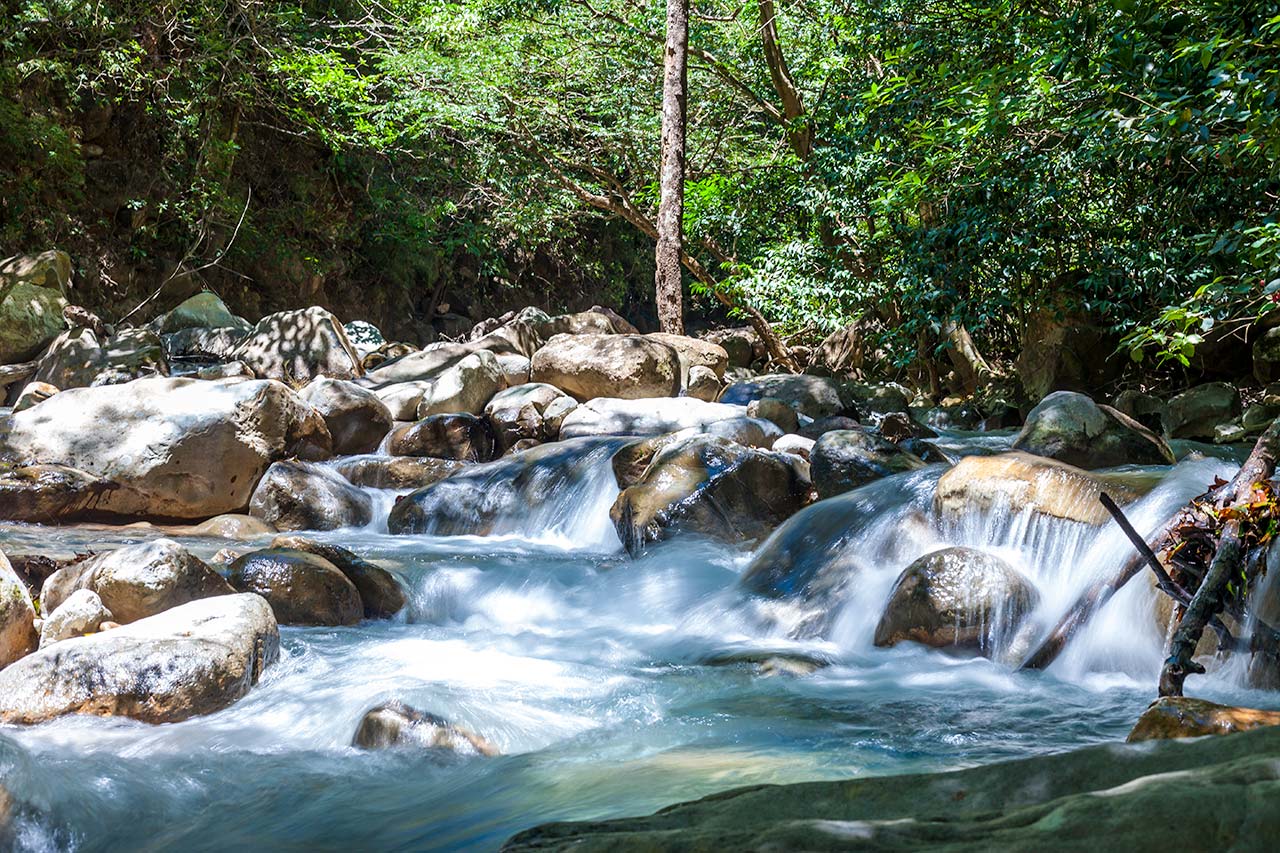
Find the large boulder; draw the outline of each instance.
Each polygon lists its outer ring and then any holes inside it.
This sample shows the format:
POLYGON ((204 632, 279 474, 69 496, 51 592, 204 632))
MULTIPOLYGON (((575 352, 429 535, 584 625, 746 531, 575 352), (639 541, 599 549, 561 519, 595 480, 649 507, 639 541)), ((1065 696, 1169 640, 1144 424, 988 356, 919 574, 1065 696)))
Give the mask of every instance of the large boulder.
POLYGON ((716 436, 693 436, 674 443, 658 451, 639 482, 622 491, 611 509, 611 518, 625 547, 634 555, 648 543, 667 539, 681 532, 698 533, 733 543, 753 542, 762 539, 803 505, 808 488, 794 466, 785 457, 750 448, 716 436))
POLYGON ((332 469, 311 463, 287 460, 274 463, 268 469, 254 491, 249 504, 249 513, 270 523, 280 530, 330 530, 348 527, 364 527, 373 520, 371 497, 332 469))
POLYGON ((67 326, 62 312, 67 303, 58 290, 39 286, 26 282, 17 282, 0 299, 0 364, 9 364, 33 358, 58 337, 67 326))
POLYGON ((56 642, 98 632, 104 622, 114 621, 114 616, 103 604, 100 596, 88 589, 78 589, 69 596, 52 612, 46 615, 40 632, 39 647, 43 648, 56 642))
MULTIPOLYGON (((547 505, 555 506, 550 498, 577 488, 582 481, 589 478, 624 444, 624 440, 613 438, 584 438, 546 444, 513 453, 493 462, 469 466, 461 471, 397 500, 388 518, 388 529, 391 534, 482 535, 505 532, 514 524, 523 528, 530 516, 547 505)), ((546 520, 550 524, 563 520, 555 517, 546 520)))
POLYGON ((472 462, 490 461, 494 454, 494 436, 487 421, 468 413, 429 415, 416 423, 399 426, 389 436, 386 443, 386 452, 393 456, 416 456, 472 462))
POLYGON ((767 355, 765 346, 758 333, 750 326, 712 330, 701 335, 702 339, 719 346, 726 351, 729 368, 749 368, 754 362, 764 360, 767 355))
POLYGON ((162 342, 156 334, 147 329, 126 329, 102 341, 91 328, 81 327, 63 333, 56 338, 38 362, 33 381, 48 383, 61 389, 120 384, 144 377, 169 375, 169 367, 162 342))
POLYGON ((16 255, 0 260, 0 292, 7 287, 14 287, 24 283, 53 290, 64 294, 70 286, 72 267, 70 256, 64 251, 54 249, 32 255, 16 255))
POLYGON ((361 359, 348 339, 342 325, 332 313, 317 306, 305 309, 280 312, 263 317, 231 354, 231 359, 245 363, 260 377, 303 383, 322 375, 337 379, 353 379, 362 375, 361 359))
POLYGON ((1193 439, 1214 439, 1216 428, 1223 424, 1232 422, 1240 416, 1242 411, 1240 392, 1234 385, 1224 382, 1215 382, 1196 386, 1172 398, 1168 404, 1168 426, 1171 437, 1193 439))
POLYGON ((520 441, 526 439, 541 442, 558 439, 564 417, 578 405, 574 399, 553 386, 545 383, 527 383, 512 387, 500 392, 491 399, 484 409, 484 415, 490 426, 499 450, 504 452, 520 441))
POLYGON ((446 344, 411 354, 370 372, 363 384, 373 389, 389 408, 396 420, 415 420, 435 414, 463 413, 479 414, 490 399, 506 386, 506 377, 496 356, 488 350, 474 350, 464 345, 446 344))
POLYGON ((60 569, 45 582, 41 592, 41 610, 51 614, 78 590, 90 590, 96 594, 118 623, 131 623, 192 601, 233 592, 221 576, 176 542, 168 539, 159 539, 99 554, 60 569))
POLYGON ((855 489, 880 478, 925 467, 925 463, 919 458, 885 439, 863 430, 833 430, 820 435, 810 452, 812 484, 821 500, 855 489))
POLYGON ((0 517, 10 521, 46 523, 75 516, 92 510, 104 495, 118 488, 116 483, 67 466, 37 464, 6 468, 0 465, 0 517))
POLYGON ((35 627, 36 612, 29 592, 4 555, 0 552, 0 670, 36 649, 39 642, 39 635, 35 627))
POLYGON ((1194 738, 1209 735, 1226 735, 1262 727, 1280 725, 1280 711, 1227 706, 1200 699, 1180 696, 1160 697, 1145 710, 1126 739, 1130 743, 1151 740, 1194 738))
POLYGON ((1085 469, 1109 467, 1127 464, 1148 465, 1172 465, 1176 459, 1166 442, 1134 419, 1109 406, 1097 404, 1086 395, 1070 391, 1059 391, 1049 395, 1031 410, 1021 431, 1014 441, 1014 449, 1057 460, 1085 469))
POLYGON ((371 391, 347 381, 323 378, 312 381, 298 395, 323 417, 332 439, 332 451, 339 456, 369 453, 377 449, 382 440, 392 428, 394 423, 390 409, 371 391))
POLYGON ((339 569, 356 588, 361 600, 364 617, 372 619, 389 618, 399 612, 405 605, 407 600, 403 590, 390 572, 360 557, 350 550, 337 545, 308 539, 295 535, 283 535, 275 538, 270 544, 270 549, 289 549, 320 556, 339 569))
POLYGON ((410 748, 444 752, 453 754, 494 756, 498 754, 497 748, 481 737, 436 715, 419 711, 398 701, 391 701, 374 707, 363 715, 353 738, 352 746, 367 750, 397 748, 410 748))
POLYGON ((277 661, 279 650, 278 626, 266 601, 258 595, 227 595, 191 602, 128 625, 94 635, 63 640, 38 651, 0 671, 0 723, 35 724, 68 714, 129 717, 150 723, 170 723, 222 710, 246 695, 267 667, 277 661))
POLYGON ((934 508, 943 518, 958 519, 975 512, 1034 512, 1041 515, 1093 525, 1101 525, 1111 521, 1111 517, 1098 499, 1106 491, 1121 505, 1136 498, 1133 490, 1118 484, 1106 483, 1082 470, 1058 461, 1016 451, 992 456, 968 456, 942 475, 937 485, 933 502, 934 508))
POLYGON ((227 569, 228 580, 237 591, 257 594, 269 603, 277 621, 284 625, 312 625, 327 626, 356 625, 362 617, 364 606, 356 587, 337 567, 321 556, 298 550, 270 548, 245 554, 233 561, 227 569))
POLYGON ((687 397, 638 400, 601 398, 579 405, 564 418, 559 433, 561 439, 606 435, 654 436, 690 428, 704 431, 720 422, 746 416, 748 410, 743 406, 734 406, 721 403, 711 403, 687 397))
POLYGON ((1115 397, 1112 404, 1115 409, 1136 421, 1157 435, 1163 435, 1166 431, 1166 423, 1168 416, 1168 405, 1161 398, 1136 390, 1130 389, 1122 392, 1115 397))
POLYGON ((422 488, 447 477, 466 467, 467 463, 429 457, 406 457, 362 456, 340 460, 333 465, 334 469, 354 485, 364 488, 407 490, 422 488))
MULTIPOLYGON (((192 327, 163 335, 161 339, 167 357, 172 360, 208 361, 219 362, 234 361, 236 349, 247 339, 248 332, 240 328, 214 328, 192 327)), ((242 365, 249 376, 254 377, 252 369, 240 362, 233 362, 242 365)))
POLYGON ((783 401, 802 414, 815 419, 840 414, 847 408, 841 398, 839 384, 833 379, 802 374, 769 374, 744 381, 736 382, 726 387, 719 398, 721 403, 745 406, 753 401, 768 397, 783 401))
POLYGON ((126 517, 200 519, 244 509, 260 477, 274 460, 296 456, 314 458, 327 455, 331 439, 320 415, 281 383, 265 381, 207 382, 198 380, 155 378, 110 388, 87 388, 64 391, 26 411, 13 415, 0 429, 0 459, 68 466, 110 482, 114 487, 97 496, 92 508, 99 512, 126 517))
POLYGON ((969 548, 951 547, 920 557, 904 570, 895 583, 888 602, 875 631, 874 642, 876 646, 892 646, 904 641, 911 641, 938 648, 954 648, 990 655, 1011 639, 1023 621, 1039 602, 1039 595, 1033 584, 1006 562, 988 553, 969 548))
POLYGON ((723 377, 728 365, 728 354, 723 347, 708 341, 680 335, 657 332, 644 336, 650 339, 667 345, 675 350, 681 363, 682 384, 687 386, 691 369, 695 367, 703 367, 711 370, 718 379, 723 377))
POLYGON ((553 385, 583 402, 602 397, 629 399, 673 396, 679 392, 682 374, 680 358, 676 350, 667 344, 640 335, 589 334, 585 335, 557 335, 535 353, 532 360, 531 380, 553 385))
POLYGON ((371 353, 378 351, 387 342, 382 332, 370 322, 359 320, 355 320, 344 324, 343 328, 352 347, 362 359, 371 353))
POLYGON ((237 330, 242 333, 248 333, 253 327, 248 321, 232 313, 221 299, 212 291, 203 291, 184 301, 168 312, 157 317, 147 325, 158 334, 165 335, 189 329, 199 329, 212 330, 218 329, 237 330))
MULTIPOLYGON (((1038 400, 1054 391, 1069 390, 1085 392, 1105 385, 1120 373, 1124 363, 1115 356, 1116 342, 1113 335, 1083 315, 1066 310, 1059 306, 1046 306, 1030 314, 1023 337, 1023 349, 1016 362, 1016 372, 1029 399, 1038 400)), ((1051 292, 1061 292, 1067 285, 1051 287, 1051 292)))
POLYGON ((1280 326, 1268 329, 1265 333, 1254 340, 1252 347, 1253 372, 1256 379, 1264 385, 1280 380, 1280 326))

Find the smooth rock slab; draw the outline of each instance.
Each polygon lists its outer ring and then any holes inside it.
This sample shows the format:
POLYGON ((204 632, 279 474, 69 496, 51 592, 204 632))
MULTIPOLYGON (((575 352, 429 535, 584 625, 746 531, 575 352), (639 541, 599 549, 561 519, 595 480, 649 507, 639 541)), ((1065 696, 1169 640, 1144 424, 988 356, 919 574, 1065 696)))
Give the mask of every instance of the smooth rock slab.
POLYGON ((129 717, 151 723, 171 723, 222 710, 247 694, 266 668, 277 660, 279 651, 278 625, 265 599, 256 595, 228 595, 192 602, 108 632, 65 640, 36 652, 0 671, 0 723, 35 724, 68 714, 129 717))

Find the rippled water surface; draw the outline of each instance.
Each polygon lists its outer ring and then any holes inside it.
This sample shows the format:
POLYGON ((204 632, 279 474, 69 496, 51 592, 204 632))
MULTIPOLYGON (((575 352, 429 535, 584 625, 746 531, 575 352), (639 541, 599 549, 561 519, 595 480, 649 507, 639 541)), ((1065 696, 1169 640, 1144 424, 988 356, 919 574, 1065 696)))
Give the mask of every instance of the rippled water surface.
MULTIPOLYGON (((1148 584, 1132 583, 1049 672, 1017 674, 1006 664, 915 648, 873 649, 870 636, 894 578, 914 558, 950 543, 986 546, 1012 561, 1036 583, 1042 597, 1036 625, 1048 625, 1090 579, 1128 555, 1119 533, 1037 522, 1014 509, 943 527, 926 514, 938 468, 873 485, 846 502, 852 536, 844 545, 859 573, 818 634, 797 630, 801 613, 743 593, 737 583, 750 553, 687 538, 626 559, 604 520, 617 489, 594 468, 544 495, 524 526, 510 519, 501 537, 393 537, 374 529, 321 534, 389 567, 411 592, 411 604, 397 620, 341 629, 284 628, 282 659, 247 698, 219 714, 165 726, 73 717, 29 729, 0 727, 0 772, 20 808, 20 847, 33 850, 494 849, 514 832, 544 821, 635 814, 737 785, 948 769, 1121 739, 1152 697, 1163 641, 1148 584), (364 710, 394 698, 471 728, 501 748, 500 758, 443 760, 412 752, 360 752, 348 745, 364 710), (763 675, 753 662, 706 664, 775 650, 834 662, 806 677, 763 675)), ((1129 511, 1138 527, 1149 528, 1233 464, 1201 457, 1166 471, 1128 472, 1161 483, 1129 511)), ((6 549, 66 553, 155 537, 157 530, 9 527, 1 535, 6 549)), ((1239 662, 1229 662, 1196 683, 1196 694, 1257 706, 1276 702, 1238 687, 1239 662)), ((202 556, 247 543, 182 539, 202 556)))

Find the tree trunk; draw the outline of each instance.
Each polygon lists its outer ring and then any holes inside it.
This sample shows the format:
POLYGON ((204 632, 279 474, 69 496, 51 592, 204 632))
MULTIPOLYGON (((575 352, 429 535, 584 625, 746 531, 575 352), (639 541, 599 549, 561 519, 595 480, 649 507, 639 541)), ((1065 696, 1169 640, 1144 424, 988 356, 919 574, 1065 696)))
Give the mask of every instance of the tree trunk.
POLYGON ((980 385, 990 375, 990 368, 973 341, 970 334, 964 325, 948 320, 943 326, 943 335, 948 342, 947 353, 965 393, 971 395, 975 393, 980 385))
POLYGON ((806 115, 802 96, 792 78, 780 45, 776 21, 777 16, 773 0, 757 0, 763 53, 774 88, 782 103, 782 114, 789 144, 802 163, 808 161, 813 149, 813 135, 812 126, 806 115))
POLYGON ((686 154, 687 70, 689 23, 689 0, 667 0, 667 34, 664 58, 664 70, 660 180, 660 200, 656 224, 658 231, 656 251, 655 294, 660 327, 666 333, 683 334, 682 281, 684 182, 686 154))

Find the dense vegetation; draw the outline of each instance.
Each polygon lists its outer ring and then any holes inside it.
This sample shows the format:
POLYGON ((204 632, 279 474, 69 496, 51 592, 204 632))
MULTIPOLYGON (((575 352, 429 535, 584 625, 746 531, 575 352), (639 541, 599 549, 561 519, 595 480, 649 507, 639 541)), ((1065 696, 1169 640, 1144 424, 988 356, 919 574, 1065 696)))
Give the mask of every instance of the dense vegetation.
MULTIPOLYGON (((1243 336, 1280 295, 1280 4, 1255 0, 1105 0, 1095 3, 1007 0, 708 0, 693 4, 687 225, 700 310, 713 310, 713 292, 758 308, 785 331, 816 336, 862 318, 890 365, 938 352, 952 323, 966 326, 990 358, 1014 356, 1033 314, 1048 309, 1106 327, 1134 358, 1189 362, 1203 337, 1243 336)), ((653 244, 644 230, 655 210, 664 4, 653 0, 413 0, 305 2, 6 0, 0 59, 0 243, 17 248, 66 245, 114 284, 113 269, 132 264, 140 284, 119 286, 119 305, 128 308, 174 271, 219 284, 249 309, 315 293, 385 313, 433 312, 442 301, 477 315, 532 301, 553 307, 607 301, 640 316, 649 310, 653 244)))

